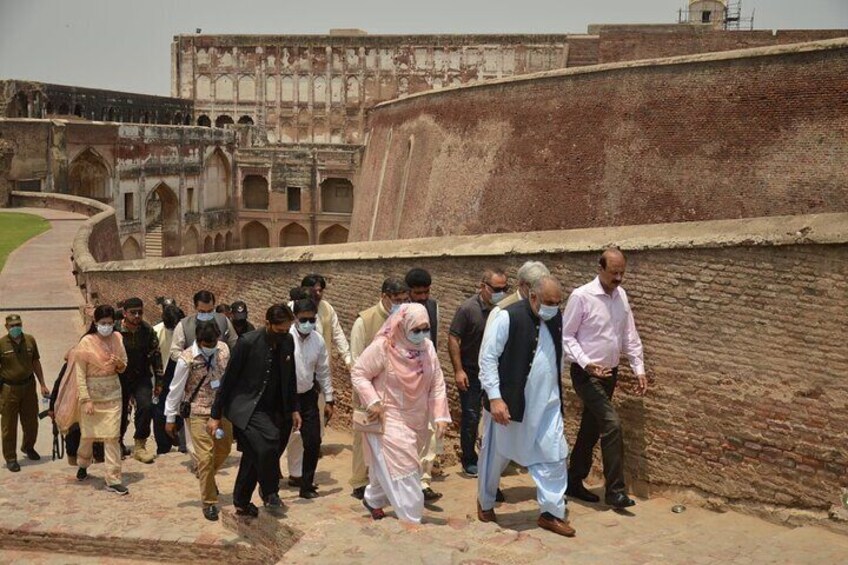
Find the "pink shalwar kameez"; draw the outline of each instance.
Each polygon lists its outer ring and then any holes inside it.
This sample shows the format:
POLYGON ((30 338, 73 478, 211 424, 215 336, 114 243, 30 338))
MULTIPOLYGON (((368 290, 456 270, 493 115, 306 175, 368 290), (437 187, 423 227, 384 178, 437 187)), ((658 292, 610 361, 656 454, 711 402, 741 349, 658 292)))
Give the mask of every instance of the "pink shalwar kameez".
POLYGON ((366 460, 369 465, 370 482, 365 492, 365 501, 372 509, 391 505, 400 519, 419 524, 423 514, 424 499, 420 484, 421 472, 419 453, 429 437, 428 423, 433 422, 451 422, 443 374, 432 342, 428 338, 422 344, 414 344, 406 338, 409 331, 429 322, 426 309, 418 304, 405 304, 396 313, 389 317, 373 341, 360 356, 351 372, 352 383, 366 408, 380 401, 384 406, 385 430, 383 434, 366 434, 366 460))

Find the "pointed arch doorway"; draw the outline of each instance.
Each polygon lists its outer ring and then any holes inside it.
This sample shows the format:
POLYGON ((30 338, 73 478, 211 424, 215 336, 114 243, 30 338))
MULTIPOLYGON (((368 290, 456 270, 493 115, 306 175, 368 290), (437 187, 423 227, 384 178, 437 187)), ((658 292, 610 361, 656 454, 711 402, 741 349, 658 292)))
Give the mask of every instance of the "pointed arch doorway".
POLYGON ((165 182, 159 184, 149 194, 145 204, 145 257, 163 257, 180 255, 179 202, 174 192, 165 182))

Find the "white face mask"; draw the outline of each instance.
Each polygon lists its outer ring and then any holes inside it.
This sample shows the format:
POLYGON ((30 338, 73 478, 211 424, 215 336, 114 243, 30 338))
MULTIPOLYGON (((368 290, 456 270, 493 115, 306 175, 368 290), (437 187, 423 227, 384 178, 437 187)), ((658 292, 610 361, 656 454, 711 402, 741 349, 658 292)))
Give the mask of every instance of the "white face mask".
POLYGON ((208 312, 201 312, 197 313, 196 318, 199 321, 210 321, 214 319, 214 313, 208 312))
POLYGON ((106 337, 112 334, 114 329, 113 325, 109 324, 97 324, 96 327, 98 333, 102 336, 106 337))
POLYGON ((541 304, 539 307, 539 317, 543 320, 547 321, 555 317, 559 312, 559 306, 552 306, 541 304))
POLYGON ((425 331, 421 332, 411 332, 407 333, 407 338, 412 344, 419 345, 424 342, 427 338, 429 332, 425 331))

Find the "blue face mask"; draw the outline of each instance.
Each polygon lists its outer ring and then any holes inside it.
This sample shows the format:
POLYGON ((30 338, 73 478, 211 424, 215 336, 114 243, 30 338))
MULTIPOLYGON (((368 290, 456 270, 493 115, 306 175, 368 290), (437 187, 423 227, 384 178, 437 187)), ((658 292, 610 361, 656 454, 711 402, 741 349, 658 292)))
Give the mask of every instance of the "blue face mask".
POLYGON ((419 345, 424 342, 427 338, 429 332, 410 332, 407 334, 407 338, 412 344, 419 345))
POLYGON ((20 326, 16 326, 11 328, 10 328, 8 333, 12 338, 16 339, 20 338, 23 334, 22 327, 20 326))
POLYGON ((208 312, 201 312, 197 313, 196 318, 199 321, 210 321, 214 319, 214 313, 208 312))
POLYGON ((559 312, 559 306, 552 306, 541 304, 539 308, 539 317, 543 320, 547 321, 555 317, 559 312))
POLYGON ((497 291, 499 292, 493 292, 491 295, 491 302, 492 304, 496 304, 505 298, 506 294, 506 293, 502 291, 497 291))
POLYGON ((204 347, 202 345, 200 349, 205 357, 209 358, 213 357, 216 353, 218 349, 216 345, 216 347, 204 347))
POLYGON ((315 323, 311 322, 298 322, 298 331, 302 334, 306 335, 312 332, 315 327, 315 323))

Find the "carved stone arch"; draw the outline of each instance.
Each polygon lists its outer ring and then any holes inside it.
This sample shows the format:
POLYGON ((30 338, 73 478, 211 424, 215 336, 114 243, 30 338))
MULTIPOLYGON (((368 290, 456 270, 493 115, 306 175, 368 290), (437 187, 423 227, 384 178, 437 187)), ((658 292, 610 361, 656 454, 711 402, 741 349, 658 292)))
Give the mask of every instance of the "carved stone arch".
POLYGON ((349 231, 348 229, 338 224, 335 224, 322 231, 319 238, 319 244, 334 244, 345 243, 348 241, 349 231))
POLYGON ((83 150, 72 160, 68 170, 68 192, 74 195, 106 201, 111 199, 111 171, 106 161, 94 148, 88 147, 83 150))

